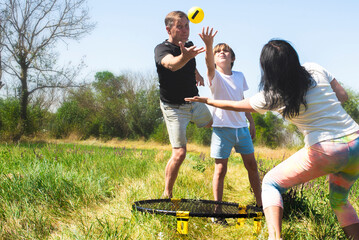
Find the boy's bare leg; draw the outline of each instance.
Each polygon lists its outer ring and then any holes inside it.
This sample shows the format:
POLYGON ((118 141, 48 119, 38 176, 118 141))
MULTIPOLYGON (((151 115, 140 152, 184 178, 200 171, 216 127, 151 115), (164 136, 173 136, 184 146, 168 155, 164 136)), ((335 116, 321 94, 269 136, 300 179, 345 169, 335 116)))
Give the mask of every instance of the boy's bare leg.
POLYGON ((225 176, 227 172, 227 170, 228 158, 226 159, 215 159, 215 169, 213 177, 213 188, 214 200, 217 201, 222 201, 223 196, 224 182, 225 176))
POLYGON ((262 206, 261 195, 261 185, 258 171, 257 164, 255 158, 254 153, 250 154, 241 154, 245 167, 248 173, 248 175, 249 181, 254 193, 256 200, 257 206, 262 206))

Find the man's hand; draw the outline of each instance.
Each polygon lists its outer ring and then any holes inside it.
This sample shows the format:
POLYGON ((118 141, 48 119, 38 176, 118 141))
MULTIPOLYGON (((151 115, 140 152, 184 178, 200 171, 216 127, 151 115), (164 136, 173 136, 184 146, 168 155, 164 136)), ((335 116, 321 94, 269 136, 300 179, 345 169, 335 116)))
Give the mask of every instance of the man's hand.
POLYGON ((182 42, 179 42, 180 50, 181 48, 181 53, 183 57, 186 61, 187 62, 191 59, 195 57, 199 54, 206 51, 204 47, 198 48, 195 47, 197 46, 192 46, 188 48, 186 48, 182 42))
POLYGON ((196 85, 199 86, 204 86, 204 79, 200 74, 196 68, 195 74, 196 78, 196 85))
POLYGON ((181 54, 177 56, 173 56, 172 54, 167 54, 161 61, 162 66, 174 72, 180 69, 185 66, 188 62, 190 60, 195 57, 199 54, 205 51, 205 47, 197 48, 195 47, 197 46, 192 46, 188 48, 184 47, 184 44, 181 42, 179 42, 179 46, 181 51, 181 54))

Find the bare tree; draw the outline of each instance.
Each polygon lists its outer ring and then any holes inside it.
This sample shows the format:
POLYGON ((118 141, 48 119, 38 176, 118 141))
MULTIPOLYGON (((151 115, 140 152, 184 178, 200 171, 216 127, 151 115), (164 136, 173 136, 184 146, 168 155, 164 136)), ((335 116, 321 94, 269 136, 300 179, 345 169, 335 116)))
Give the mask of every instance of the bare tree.
POLYGON ((3 68, 2 70, 2 57, 3 41, 3 37, 4 35, 2 31, 1 30, 3 27, 1 26, 3 26, 5 22, 4 19, 4 15, 2 10, 0 9, 0 90, 3 86, 2 79, 3 68))
POLYGON ((0 26, 0 31, 3 38, 0 47, 3 48, 1 52, 2 56, 1 62, 3 71, 17 80, 20 88, 20 102, 21 106, 20 117, 20 135, 22 135, 26 129, 27 125, 27 108, 29 101, 29 96, 39 90, 58 88, 66 88, 76 86, 75 80, 79 70, 75 67, 57 65, 58 55, 54 50, 59 41, 65 42, 71 39, 78 40, 85 35, 91 32, 96 25, 91 23, 88 10, 86 6, 86 0, 4 0, 0 5, 0 11, 2 15, 3 22, 0 26))

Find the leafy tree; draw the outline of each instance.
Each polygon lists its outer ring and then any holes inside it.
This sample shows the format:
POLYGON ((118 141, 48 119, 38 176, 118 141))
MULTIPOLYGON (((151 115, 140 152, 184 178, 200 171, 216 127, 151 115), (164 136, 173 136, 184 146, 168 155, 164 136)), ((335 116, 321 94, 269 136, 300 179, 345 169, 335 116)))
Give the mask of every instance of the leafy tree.
POLYGON ((159 91, 156 85, 152 85, 151 89, 145 89, 139 90, 129 98, 128 105, 128 111, 126 117, 128 121, 129 128, 133 134, 133 135, 142 136, 147 139, 153 133, 155 128, 161 123, 162 119, 162 115, 161 111, 159 107, 159 91))
POLYGON ((99 116, 100 128, 100 136, 105 137, 127 137, 129 134, 129 130, 127 122, 126 113, 126 103, 129 90, 129 83, 127 78, 124 75, 116 77, 112 72, 105 71, 96 73, 95 78, 93 85, 95 90, 96 98, 99 108, 98 112, 99 116))
POLYGON ((88 109, 80 107, 80 105, 77 101, 73 100, 69 101, 63 103, 62 105, 58 110, 56 115, 54 127, 53 132, 56 138, 64 137, 71 133, 71 132, 84 133, 84 131, 89 113, 88 109))
MULTIPOLYGON (((3 41, 4 35, 2 31, 0 31, 0 89, 2 88, 3 84, 1 80, 2 80, 2 75, 3 71, 2 66, 2 57, 3 41)), ((4 15, 3 10, 0 10, 0 29, 2 29, 4 25, 4 15)))
POLYGON ((273 112, 269 111, 265 113, 267 114, 262 115, 258 113, 252 113, 256 128, 256 135, 255 142, 259 144, 265 145, 269 147, 274 148, 280 146, 284 127, 284 123, 282 118, 277 117, 273 112))
POLYGON ((350 116, 358 123, 359 123, 359 107, 358 109, 359 103, 359 94, 356 92, 350 89, 346 89, 349 98, 348 99, 344 104, 343 102, 343 107, 350 116))
POLYGON ((156 131, 160 133, 158 129, 162 122, 162 116, 159 104, 159 92, 156 81, 152 78, 135 75, 125 74, 116 77, 113 73, 106 71, 96 73, 95 78, 91 86, 70 90, 66 100, 58 110, 56 120, 52 128, 53 134, 57 137, 63 137, 74 131, 82 138, 86 138, 90 136, 105 138, 111 138, 115 137, 124 138, 139 138, 143 137, 147 139, 156 131))
POLYGON ((3 39, 1 42, 1 60, 2 68, 9 76, 18 80, 18 84, 20 91, 20 117, 19 134, 16 138, 20 138, 28 126, 27 108, 29 101, 29 96, 38 90, 49 88, 65 88, 76 85, 74 81, 79 70, 72 67, 59 67, 56 61, 58 57, 54 50, 58 42, 73 39, 77 40, 89 32, 94 28, 94 24, 90 23, 88 11, 85 5, 86 0, 69 0, 65 1, 57 0, 5 0, 0 3, 0 10, 3 22, 0 25, 0 31, 3 39))

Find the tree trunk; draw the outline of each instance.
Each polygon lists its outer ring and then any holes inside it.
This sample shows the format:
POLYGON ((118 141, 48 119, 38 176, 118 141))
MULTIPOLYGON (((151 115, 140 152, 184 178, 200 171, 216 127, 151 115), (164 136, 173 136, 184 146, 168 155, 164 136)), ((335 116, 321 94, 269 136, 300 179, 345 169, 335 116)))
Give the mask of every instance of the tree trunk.
POLYGON ((24 134, 27 129, 28 116, 27 115, 28 97, 29 97, 26 80, 24 81, 26 82, 22 82, 22 85, 21 90, 22 90, 20 98, 20 122, 23 126, 23 132, 24 134))
POLYGON ((28 99, 29 95, 27 81, 27 72, 28 70, 26 66, 24 65, 25 66, 21 66, 21 74, 20 78, 21 82, 20 106, 20 117, 16 133, 14 135, 13 140, 14 142, 18 142, 21 138, 27 131, 28 125, 28 118, 27 113, 28 99))

